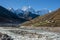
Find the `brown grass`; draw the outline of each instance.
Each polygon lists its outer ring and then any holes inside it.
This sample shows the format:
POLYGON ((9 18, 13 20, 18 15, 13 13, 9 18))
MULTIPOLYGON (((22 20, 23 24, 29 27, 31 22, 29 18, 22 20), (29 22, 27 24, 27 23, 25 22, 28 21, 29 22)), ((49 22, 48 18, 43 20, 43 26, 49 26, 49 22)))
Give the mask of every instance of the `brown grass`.
POLYGON ((54 27, 59 26, 60 26, 60 7, 59 9, 50 13, 43 16, 40 16, 34 19, 29 21, 22 24, 24 26, 33 26, 31 25, 35 26, 33 25, 38 26, 56 26, 54 27), (44 20, 45 22, 47 20, 51 22, 49 23, 46 22, 46 24, 44 24, 44 20), (40 24, 41 21, 43 24, 40 24), (53 21, 53 22, 52 23, 52 21, 53 21), (38 25, 39 24, 41 25, 38 25))

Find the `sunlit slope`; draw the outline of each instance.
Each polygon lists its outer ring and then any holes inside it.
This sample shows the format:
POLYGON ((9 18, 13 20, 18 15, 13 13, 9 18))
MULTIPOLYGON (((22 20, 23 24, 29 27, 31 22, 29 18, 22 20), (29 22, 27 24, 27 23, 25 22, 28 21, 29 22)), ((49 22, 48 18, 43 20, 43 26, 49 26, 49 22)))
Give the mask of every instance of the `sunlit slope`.
POLYGON ((43 16, 40 16, 30 21, 28 21, 22 24, 24 26, 60 26, 60 8, 58 9, 57 10, 47 14, 43 16))

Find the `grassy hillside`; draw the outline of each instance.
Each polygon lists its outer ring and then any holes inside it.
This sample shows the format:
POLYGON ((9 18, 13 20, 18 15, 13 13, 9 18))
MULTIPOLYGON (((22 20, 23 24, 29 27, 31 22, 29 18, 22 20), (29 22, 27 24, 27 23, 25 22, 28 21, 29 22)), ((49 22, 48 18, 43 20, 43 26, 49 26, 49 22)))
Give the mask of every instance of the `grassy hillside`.
POLYGON ((58 9, 57 10, 47 14, 43 16, 40 16, 32 20, 26 22, 21 25, 24 26, 60 26, 60 8, 58 9))

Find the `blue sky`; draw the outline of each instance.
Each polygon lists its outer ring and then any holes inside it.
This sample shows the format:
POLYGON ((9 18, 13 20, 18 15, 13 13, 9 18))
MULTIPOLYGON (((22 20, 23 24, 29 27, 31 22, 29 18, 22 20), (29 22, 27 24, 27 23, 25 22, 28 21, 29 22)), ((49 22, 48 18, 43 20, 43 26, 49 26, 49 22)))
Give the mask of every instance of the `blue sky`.
POLYGON ((36 10, 38 10, 46 8, 50 10, 54 10, 58 8, 60 8, 60 0, 0 0, 0 5, 6 8, 12 7, 12 8, 16 9, 20 8, 20 9, 24 6, 28 6, 28 5, 35 9, 36 10))

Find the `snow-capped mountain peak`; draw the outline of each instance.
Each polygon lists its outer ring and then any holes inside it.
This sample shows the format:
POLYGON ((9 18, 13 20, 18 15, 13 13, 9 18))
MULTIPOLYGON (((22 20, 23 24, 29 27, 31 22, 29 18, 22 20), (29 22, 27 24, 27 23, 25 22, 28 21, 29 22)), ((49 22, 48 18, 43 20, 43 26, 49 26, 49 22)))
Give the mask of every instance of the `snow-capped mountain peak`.
POLYGON ((14 13, 16 11, 12 8, 8 8, 8 10, 14 13))
POLYGON ((26 6, 25 6, 21 8, 23 9, 21 10, 25 11, 29 8, 26 6))
POLYGON ((24 14, 29 12, 39 15, 43 15, 51 12, 51 10, 49 10, 46 8, 44 8, 40 10, 35 11, 31 6, 23 6, 22 9, 19 9, 15 10, 12 8, 8 8, 8 10, 13 12, 17 14, 24 14))
POLYGON ((22 7, 22 9, 23 11, 35 13, 35 10, 30 6, 26 6, 22 7))

